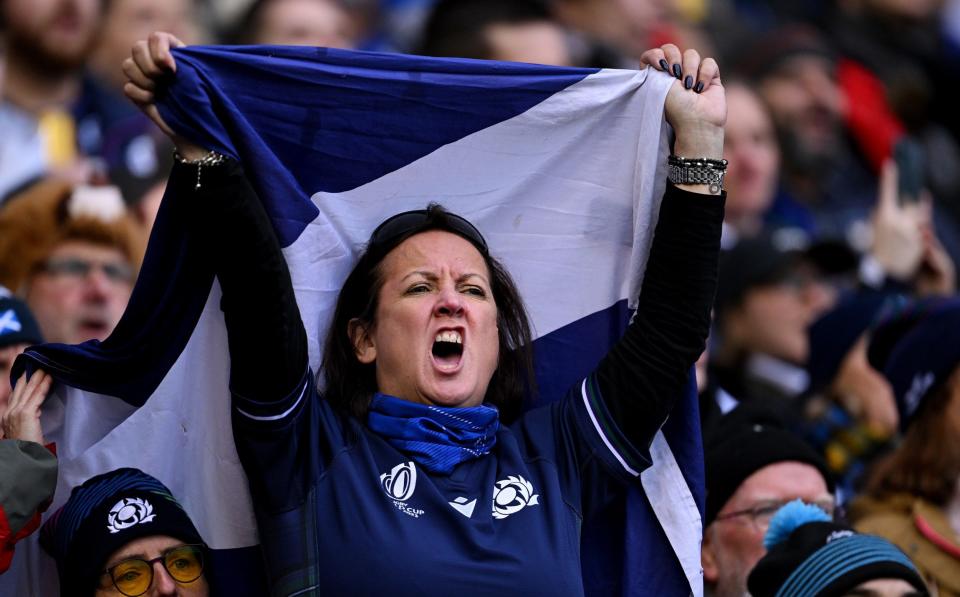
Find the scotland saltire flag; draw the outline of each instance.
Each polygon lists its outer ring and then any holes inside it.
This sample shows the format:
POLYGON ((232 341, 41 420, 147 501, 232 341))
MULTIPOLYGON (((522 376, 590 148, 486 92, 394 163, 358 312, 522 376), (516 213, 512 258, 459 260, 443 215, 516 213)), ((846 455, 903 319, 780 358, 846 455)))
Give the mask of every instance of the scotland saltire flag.
MULTIPOLYGON (((172 128, 202 145, 241 160, 274 223, 288 261, 311 348, 311 365, 318 370, 322 340, 341 284, 372 229, 387 216, 437 201, 475 223, 515 278, 533 319, 541 401, 554 400, 591 370, 624 329, 639 289, 664 185, 668 128, 663 119, 664 98, 673 78, 656 71, 596 70, 285 47, 195 47, 175 51, 178 71, 160 97, 161 112, 172 128)), ((125 316, 109 340, 74 346, 48 345, 31 350, 21 366, 46 368, 61 382, 42 415, 46 433, 59 444, 60 480, 53 509, 65 502, 71 487, 98 473, 123 466, 138 467, 159 478, 178 496, 215 552, 216 576, 226 595, 261 595, 257 536, 246 481, 233 446, 229 410, 227 342, 215 279, 194 257, 196 249, 168 214, 184 198, 166 195, 141 273, 125 316)), ((656 595, 702 595, 700 552, 703 471, 696 400, 692 387, 652 446, 654 466, 641 475, 643 487, 584 533, 584 575, 587 594, 656 595)), ((0 579, 0 594, 52 595, 53 565, 33 543, 21 546, 11 576, 0 579)))

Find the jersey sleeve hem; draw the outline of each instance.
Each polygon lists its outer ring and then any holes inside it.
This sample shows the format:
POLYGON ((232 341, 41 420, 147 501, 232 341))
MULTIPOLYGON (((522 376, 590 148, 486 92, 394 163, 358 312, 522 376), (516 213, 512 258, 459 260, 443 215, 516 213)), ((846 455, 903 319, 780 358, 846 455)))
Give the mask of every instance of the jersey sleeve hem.
POLYGON ((288 422, 296 418, 302 409, 312 386, 311 380, 312 372, 308 366, 294 390, 281 399, 267 402, 254 400, 233 392, 233 409, 240 418, 253 425, 283 426, 288 422))
POLYGON ((624 473, 628 478, 637 479, 642 471, 651 465, 652 461, 647 450, 640 451, 627 438, 615 423, 603 400, 595 375, 591 374, 572 390, 571 401, 589 442, 593 447, 596 455, 603 460, 611 470, 624 473))

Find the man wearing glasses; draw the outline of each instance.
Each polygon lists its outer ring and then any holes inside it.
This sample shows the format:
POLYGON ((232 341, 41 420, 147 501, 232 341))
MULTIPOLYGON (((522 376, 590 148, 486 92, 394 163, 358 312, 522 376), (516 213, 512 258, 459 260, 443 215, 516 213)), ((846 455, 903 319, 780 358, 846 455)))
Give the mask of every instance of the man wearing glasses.
POLYGON ((95 597, 121 595, 128 597, 174 595, 185 597, 206 597, 211 593, 205 570, 205 556, 208 549, 188 515, 164 485, 151 476, 136 469, 124 468, 94 477, 74 489, 65 505, 50 517, 41 530, 41 546, 56 559, 62 597, 95 597))
POLYGON ((738 407, 720 419, 706 432, 705 441, 707 501, 702 556, 705 587, 712 597, 747 596, 747 576, 766 551, 763 545, 763 537, 775 512, 786 503, 798 499, 816 505, 832 515, 834 511, 833 482, 825 465, 816 452, 799 438, 785 429, 776 415, 752 404, 738 407))
POLYGON ((128 213, 118 192, 112 187, 72 187, 63 182, 41 181, 7 202, 0 214, 0 282, 26 301, 33 312, 47 341, 75 344, 92 339, 103 340, 112 332, 127 304, 143 249, 143 236, 138 226, 128 213))

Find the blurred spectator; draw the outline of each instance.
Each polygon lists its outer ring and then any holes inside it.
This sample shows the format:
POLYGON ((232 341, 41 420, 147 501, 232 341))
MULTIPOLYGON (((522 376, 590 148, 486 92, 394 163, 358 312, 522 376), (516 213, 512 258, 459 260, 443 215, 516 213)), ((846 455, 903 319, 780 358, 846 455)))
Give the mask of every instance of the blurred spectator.
POLYGON ((426 25, 422 44, 417 53, 425 55, 513 61, 564 66, 572 66, 574 62, 566 30, 553 20, 545 5, 537 0, 439 0, 426 25))
MULTIPOLYGON (((0 202, 42 176, 49 175, 76 184, 104 180, 105 176, 120 183, 125 199, 134 204, 168 170, 170 146, 149 120, 123 97, 119 89, 125 79, 119 64, 129 54, 130 42, 125 40, 154 21, 165 22, 184 18, 183 12, 190 7, 186 0, 116 0, 106 3, 96 0, 5 0, 0 7, 8 29, 9 47, 3 98, 0 104, 0 127, 5 133, 0 139, 0 202), (105 77, 102 81, 83 66, 91 58, 94 69, 105 77)), ((196 32, 188 20, 177 27, 196 32)))
POLYGON ((47 341, 69 343, 77 343, 90 339, 104 340, 115 327, 126 306, 143 251, 142 233, 127 211, 115 188, 109 187, 73 187, 63 182, 47 180, 36 184, 10 201, 0 212, 0 281, 25 300, 33 312, 47 341))
POLYGON ((57 462, 51 446, 45 447, 39 420, 41 406, 50 388, 52 378, 42 371, 38 371, 28 380, 22 375, 8 405, 0 402, 0 575, 9 568, 14 550, 14 544, 31 533, 39 527, 41 514, 52 498, 57 484, 57 462))
MULTIPOLYGON (((339 48, 353 48, 357 45, 359 33, 358 26, 352 19, 341 0, 253 0, 229 36, 231 43, 248 44, 300 45, 339 48)), ((145 39, 147 34, 132 40, 145 39)), ((161 32, 169 29, 155 28, 161 32)), ((188 40, 179 38, 189 44, 188 40)))
POLYGON ((91 164, 77 161, 77 118, 69 112, 82 93, 82 69, 96 38, 101 7, 100 0, 4 0, 0 5, 0 20, 4 22, 6 42, 6 59, 2 101, 0 105, 0 128, 5 132, 0 139, 0 199, 21 185, 49 170, 54 170, 69 180, 84 180, 90 176, 91 164))
POLYGON ((785 505, 772 519, 764 541, 768 551, 749 575, 748 587, 752 596, 789 595, 793 597, 827 597, 857 595, 880 597, 917 597, 928 595, 927 588, 913 564, 901 550, 882 538, 858 533, 844 525, 834 523, 829 515, 815 506, 796 501, 785 505))
POLYGON ((764 217, 776 194, 780 165, 780 155, 773 123, 765 105, 753 90, 742 82, 726 83, 727 115, 724 140, 724 157, 729 163, 724 185, 728 195, 726 205, 723 242, 725 248, 731 248, 741 236, 756 236, 763 229, 764 217))
POLYGON ((122 88, 127 79, 121 68, 122 61, 130 56, 131 50, 137 40, 146 39, 153 31, 165 31, 171 33, 189 45, 200 43, 202 36, 196 24, 198 16, 194 0, 110 0, 105 3, 101 26, 97 41, 88 61, 89 68, 96 77, 118 93, 122 93, 122 88))
POLYGON ((68 501, 45 522, 41 530, 41 546, 55 559, 63 595, 177 595, 185 597, 206 597, 210 592, 208 577, 209 550, 183 506, 159 480, 137 469, 122 468, 91 478, 72 490, 68 501))
POLYGON ((931 187, 937 197, 957 199, 960 188, 960 149, 957 144, 960 120, 951 97, 952 82, 960 75, 960 57, 950 54, 941 14, 945 0, 847 0, 837 3, 827 30, 843 54, 864 65, 881 79, 891 106, 908 131, 922 141, 926 148, 926 169, 931 187))
POLYGON ((831 306, 835 295, 818 277, 799 252, 780 250, 769 236, 743 239, 721 255, 712 350, 712 378, 719 387, 720 409, 725 410, 738 401, 760 401, 792 410, 796 398, 807 389, 808 377, 803 367, 808 355, 807 327, 818 315, 831 306))
POLYGON ((12 296, 5 287, 0 286, 0 416, 4 411, 12 390, 10 376, 11 369, 15 358, 29 346, 43 342, 38 324, 27 306, 24 302, 12 296))
POLYGON ((834 508, 833 484, 824 464, 817 454, 799 438, 784 428, 780 419, 769 410, 751 405, 743 405, 721 418, 705 434, 705 444, 707 503, 704 523, 705 529, 702 547, 702 562, 706 587, 712 597, 741 597, 746 594, 747 575, 764 553, 763 537, 774 513, 787 502, 798 499, 813 503, 832 513, 834 508))
POLYGON ((896 401, 903 438, 896 450, 877 465, 871 474, 864 495, 852 504, 851 518, 858 530, 877 534, 894 542, 912 558, 934 592, 940 595, 960 595, 960 441, 960 345, 960 298, 924 299, 887 317, 872 335, 868 352, 871 364, 883 373, 891 383, 896 401))
POLYGON ((875 182, 873 174, 846 134, 843 117, 847 109, 846 100, 836 80, 835 54, 816 31, 796 25, 770 31, 746 48, 738 66, 742 75, 750 79, 770 109, 778 134, 783 155, 781 173, 781 189, 771 215, 773 225, 801 228, 812 236, 848 240, 853 224, 865 220, 875 201, 875 182))
POLYGON ((811 381, 811 394, 804 408, 804 436, 822 453, 831 472, 838 480, 838 500, 843 503, 852 496, 864 472, 874 459, 889 450, 891 440, 898 428, 899 419, 890 383, 867 361, 867 342, 871 327, 880 315, 902 298, 897 295, 870 290, 862 290, 850 294, 811 325, 809 329, 810 351, 807 366, 811 381))

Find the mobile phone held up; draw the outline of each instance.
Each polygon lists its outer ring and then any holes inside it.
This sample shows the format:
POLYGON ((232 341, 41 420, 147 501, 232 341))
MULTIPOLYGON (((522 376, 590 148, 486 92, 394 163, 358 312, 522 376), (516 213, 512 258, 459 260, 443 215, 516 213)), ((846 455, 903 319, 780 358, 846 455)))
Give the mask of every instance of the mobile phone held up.
POLYGON ((925 180, 924 170, 926 162, 923 148, 917 141, 909 137, 905 136, 896 143, 893 152, 893 157, 897 167, 898 175, 898 199, 901 204, 919 201, 921 192, 924 186, 925 180))

